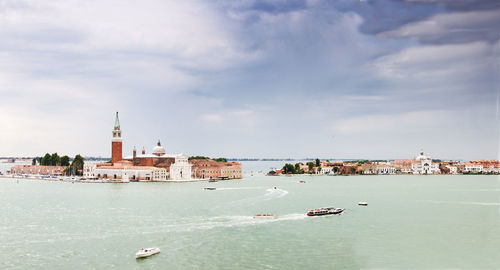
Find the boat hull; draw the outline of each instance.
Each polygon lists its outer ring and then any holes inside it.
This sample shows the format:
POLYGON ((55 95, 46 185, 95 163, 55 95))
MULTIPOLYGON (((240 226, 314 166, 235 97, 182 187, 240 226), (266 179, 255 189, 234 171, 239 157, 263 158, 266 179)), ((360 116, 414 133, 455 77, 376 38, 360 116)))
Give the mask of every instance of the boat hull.
POLYGON ((146 251, 142 250, 136 253, 136 259, 146 258, 156 254, 160 253, 160 249, 159 248, 155 248, 153 249, 149 249, 146 251))
POLYGON ((307 214, 307 216, 319 216, 330 215, 334 215, 342 213, 344 210, 345 209, 336 208, 334 209, 329 209, 327 210, 321 209, 317 211, 309 211, 307 214))

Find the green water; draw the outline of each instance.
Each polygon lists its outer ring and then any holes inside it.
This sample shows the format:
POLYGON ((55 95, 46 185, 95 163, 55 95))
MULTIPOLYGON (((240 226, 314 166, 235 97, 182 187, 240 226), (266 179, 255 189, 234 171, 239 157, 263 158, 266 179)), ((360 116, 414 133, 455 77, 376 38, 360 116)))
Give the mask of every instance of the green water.
POLYGON ((268 177, 260 175, 234 181, 185 183, 79 184, 26 180, 0 179, 0 269, 500 269, 500 182, 498 176, 369 176, 329 177, 324 176, 282 177, 268 177), (341 216, 308 217, 304 214, 311 208, 330 206, 347 208, 341 216), (142 247, 159 247, 163 252, 147 259, 137 261, 133 255, 142 247), (274 213, 279 215, 279 219, 255 221, 252 216, 257 213, 274 213), (368 201, 369 207, 357 206, 358 201, 368 201), (216 191, 204 191, 207 186, 217 187, 216 191))

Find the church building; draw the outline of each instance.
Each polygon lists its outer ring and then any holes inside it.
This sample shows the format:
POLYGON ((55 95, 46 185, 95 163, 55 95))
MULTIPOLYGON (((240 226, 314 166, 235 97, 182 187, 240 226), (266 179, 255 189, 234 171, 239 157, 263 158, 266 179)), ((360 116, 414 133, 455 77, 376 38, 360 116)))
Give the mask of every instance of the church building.
POLYGON ((133 155, 122 158, 122 134, 117 111, 114 126, 112 131, 111 150, 111 163, 84 163, 84 177, 93 178, 101 178, 122 180, 123 182, 134 181, 188 181, 192 179, 192 166, 188 161, 188 157, 183 154, 167 154, 160 141, 157 144, 152 150, 152 154, 147 154, 144 148, 139 156, 134 146, 133 155))

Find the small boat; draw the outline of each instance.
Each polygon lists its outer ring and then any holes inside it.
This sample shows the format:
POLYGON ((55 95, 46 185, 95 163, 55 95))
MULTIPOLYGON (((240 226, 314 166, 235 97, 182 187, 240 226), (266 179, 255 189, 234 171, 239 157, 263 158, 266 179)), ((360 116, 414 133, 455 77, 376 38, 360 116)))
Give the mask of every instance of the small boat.
POLYGON ((216 188, 214 187, 206 187, 203 189, 208 190, 216 190, 216 188))
POLYGON ((136 253, 136 258, 143 258, 151 256, 155 254, 160 253, 160 249, 158 248, 144 248, 140 250, 136 253))
POLYGON ((252 218, 257 219, 276 219, 277 217, 277 215, 275 214, 257 214, 252 218))
POLYGON ((209 179, 208 182, 216 182, 219 180, 215 179, 209 179))
POLYGON ((369 204, 366 202, 358 202, 358 205, 362 206, 366 206, 369 204))
POLYGON ((322 208, 310 210, 307 214, 309 216, 316 216, 329 215, 338 214, 342 213, 345 209, 332 207, 327 207, 329 208, 322 208))
POLYGON ((306 182, 302 180, 300 181, 298 182, 300 183, 306 183, 306 182))

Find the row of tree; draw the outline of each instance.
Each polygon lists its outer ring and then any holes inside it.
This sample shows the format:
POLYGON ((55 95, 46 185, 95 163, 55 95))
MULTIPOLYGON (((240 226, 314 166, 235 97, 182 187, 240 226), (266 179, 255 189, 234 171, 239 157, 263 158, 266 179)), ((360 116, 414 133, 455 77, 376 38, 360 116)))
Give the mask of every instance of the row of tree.
MULTIPOLYGON (((208 160, 212 158, 209 157, 201 156, 192 156, 188 158, 188 160, 199 159, 206 159, 208 160)), ((212 159, 212 160, 219 162, 227 162, 227 159, 225 158, 214 158, 216 159, 212 159)))
MULTIPOLYGON (((288 163, 286 163, 283 168, 284 174, 301 174, 305 173, 303 169, 300 168, 300 164, 302 163, 296 163, 295 165, 288 163)), ((318 158, 314 161, 316 162, 307 162, 306 164, 308 167, 309 174, 310 172, 311 174, 313 167, 319 167, 319 171, 321 169, 320 167, 321 163, 319 159, 318 158)))
POLYGON ((65 155, 61 157, 56 153, 51 154, 47 153, 42 157, 37 157, 33 158, 32 162, 32 166, 37 164, 47 166, 69 166, 69 164, 70 158, 66 155, 65 155))
POLYGON ((82 175, 83 173, 84 158, 79 154, 74 157, 70 164, 70 158, 66 155, 61 157, 56 153, 51 154, 47 153, 42 157, 35 157, 32 161, 32 166, 37 164, 45 166, 68 166, 63 172, 67 175, 82 175))

